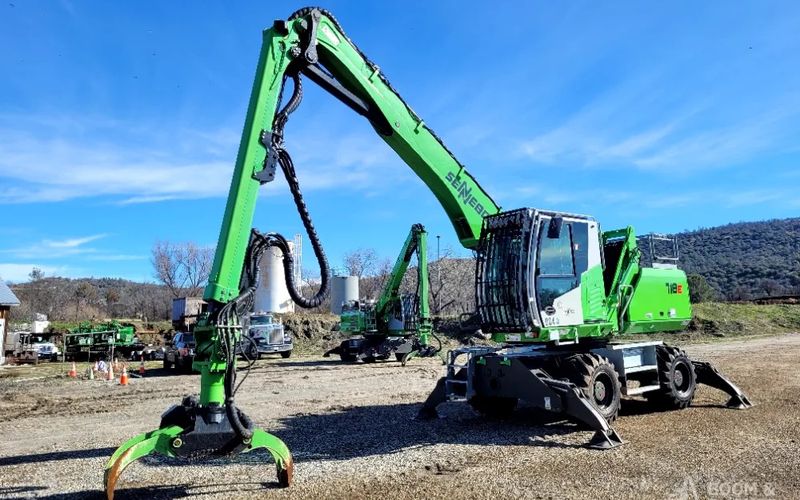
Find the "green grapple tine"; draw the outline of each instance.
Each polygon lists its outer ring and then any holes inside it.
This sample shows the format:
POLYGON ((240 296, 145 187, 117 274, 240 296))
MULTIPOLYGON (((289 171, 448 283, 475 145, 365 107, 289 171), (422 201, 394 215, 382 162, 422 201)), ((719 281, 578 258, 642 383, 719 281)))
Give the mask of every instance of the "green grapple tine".
POLYGON ((106 464, 104 476, 104 486, 108 500, 113 500, 115 487, 118 479, 126 467, 135 461, 154 452, 170 457, 174 456, 170 449, 170 442, 184 430, 177 426, 172 426, 139 435, 131 439, 118 448, 106 464))
POLYGON ((261 448, 263 448, 270 452, 276 464, 279 486, 286 487, 290 486, 293 476, 293 460, 290 451, 284 442, 275 436, 260 429, 255 429, 248 448, 244 452, 249 452, 261 448))

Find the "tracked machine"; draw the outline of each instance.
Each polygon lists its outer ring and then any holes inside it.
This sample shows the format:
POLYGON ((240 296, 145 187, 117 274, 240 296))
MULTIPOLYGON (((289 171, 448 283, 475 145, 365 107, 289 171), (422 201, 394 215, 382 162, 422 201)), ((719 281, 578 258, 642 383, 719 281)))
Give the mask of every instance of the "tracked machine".
POLYGON ((337 353, 344 362, 387 360, 393 356, 404 365, 410 358, 435 356, 441 351, 442 343, 433 331, 429 307, 429 280, 427 262, 427 233, 421 224, 413 224, 378 301, 361 300, 344 303, 340 317, 340 332, 350 336, 335 348, 325 353, 324 358, 337 353), (416 293, 400 293, 401 284, 414 255, 417 256, 416 293), (433 337, 439 345, 435 348, 430 342, 433 337))
POLYGON ((432 191, 451 221, 462 246, 477 251, 476 302, 483 332, 492 334, 501 347, 474 347, 451 350, 446 373, 422 408, 420 417, 435 416, 438 403, 462 399, 486 414, 509 412, 520 399, 549 411, 562 413, 596 430, 592 445, 611 448, 622 441, 609 424, 617 414, 621 395, 644 395, 661 405, 680 408, 691 404, 697 382, 709 384, 730 394, 729 406, 745 407, 750 404, 739 389, 708 364, 690 359, 680 350, 658 342, 614 343, 617 334, 663 332, 684 329, 691 315, 685 274, 672 263, 644 266, 633 228, 603 232, 593 217, 532 208, 502 211, 443 143, 396 92, 378 67, 364 56, 330 13, 318 8, 304 8, 266 29, 213 265, 204 296, 207 305, 194 330, 197 345, 193 368, 200 373, 200 397, 189 397, 163 414, 158 429, 133 438, 116 450, 105 467, 105 486, 109 499, 125 466, 152 452, 190 461, 266 448, 276 462, 279 485, 289 486, 294 465, 288 447, 279 439, 257 428, 235 403, 237 385, 236 348, 246 316, 252 312, 259 260, 265 249, 275 245, 283 254, 288 292, 300 307, 318 307, 328 290, 328 264, 302 196, 292 161, 283 141, 285 125, 302 98, 302 76, 314 82, 368 120, 378 134, 432 191), (301 295, 293 279, 293 257, 285 237, 251 229, 259 186, 274 179, 277 168, 281 168, 321 268, 321 287, 311 298, 301 295), (290 96, 282 100, 288 82, 292 83, 290 96))

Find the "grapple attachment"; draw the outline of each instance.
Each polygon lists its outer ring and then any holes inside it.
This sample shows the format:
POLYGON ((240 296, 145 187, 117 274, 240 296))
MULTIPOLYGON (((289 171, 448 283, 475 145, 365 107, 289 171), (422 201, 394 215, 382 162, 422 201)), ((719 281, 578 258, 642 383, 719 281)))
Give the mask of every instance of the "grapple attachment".
POLYGON ((168 457, 189 460, 200 460, 206 458, 235 455, 263 448, 269 451, 276 463, 279 486, 287 487, 291 484, 293 473, 293 463, 290 451, 280 439, 260 429, 252 428, 249 419, 237 409, 238 416, 252 434, 249 438, 245 439, 238 436, 233 430, 223 407, 200 407, 192 398, 187 398, 181 406, 174 406, 163 415, 160 429, 133 437, 116 450, 106 465, 104 477, 104 486, 108 500, 113 500, 117 482, 123 471, 128 465, 145 456, 155 453, 168 457))

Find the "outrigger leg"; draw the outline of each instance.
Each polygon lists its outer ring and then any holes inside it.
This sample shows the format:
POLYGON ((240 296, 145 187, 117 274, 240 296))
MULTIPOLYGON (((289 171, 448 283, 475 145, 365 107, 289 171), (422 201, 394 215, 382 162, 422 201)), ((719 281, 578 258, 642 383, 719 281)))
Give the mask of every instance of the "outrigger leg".
POLYGON ((747 397, 737 386, 714 367, 711 363, 692 360, 696 376, 696 380, 698 384, 704 384, 722 391, 732 396, 726 404, 728 408, 745 409, 752 407, 753 405, 747 397))
MULTIPOLYGON (((503 386, 497 392, 481 391, 496 397, 523 399, 539 408, 555 413, 561 413, 588 426, 596 432, 588 443, 587 447, 597 449, 611 449, 625 443, 619 435, 598 412, 580 389, 574 384, 567 381, 554 379, 542 370, 526 368, 523 363, 510 363, 507 358, 490 354, 482 357, 483 369, 492 370, 496 373, 502 368, 505 372, 504 376, 515 383, 503 386)), ((472 384, 481 385, 482 379, 477 379, 469 383, 467 370, 462 368, 456 371, 449 377, 441 377, 415 418, 419 420, 438 418, 437 406, 447 401, 468 401, 477 395, 472 384)))

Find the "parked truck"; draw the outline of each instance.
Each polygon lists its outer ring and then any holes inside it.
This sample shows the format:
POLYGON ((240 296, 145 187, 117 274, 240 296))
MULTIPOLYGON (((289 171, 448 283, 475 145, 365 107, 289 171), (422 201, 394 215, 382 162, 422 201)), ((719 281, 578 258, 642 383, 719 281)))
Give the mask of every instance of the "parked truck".
POLYGON ((18 363, 37 363, 39 359, 39 349, 32 343, 31 333, 26 331, 16 331, 7 333, 3 347, 4 351, 4 356, 8 358, 9 362, 18 363))
POLYGON ((142 344, 135 333, 135 326, 128 324, 123 324, 113 320, 106 323, 81 322, 78 327, 68 331, 64 338, 65 360, 89 360, 101 357, 120 357, 129 358, 133 352, 142 349, 142 344))
POLYGON ((250 314, 249 325, 245 330, 239 343, 239 354, 251 360, 258 360, 262 355, 273 354, 280 354, 283 359, 290 358, 293 348, 293 338, 285 329, 280 320, 271 313, 262 311, 250 314))
POLYGON ((172 327, 177 331, 191 331, 197 322, 198 318, 203 311, 206 304, 202 297, 181 297, 179 298, 174 298, 172 302, 172 316, 171 314, 172 327))

